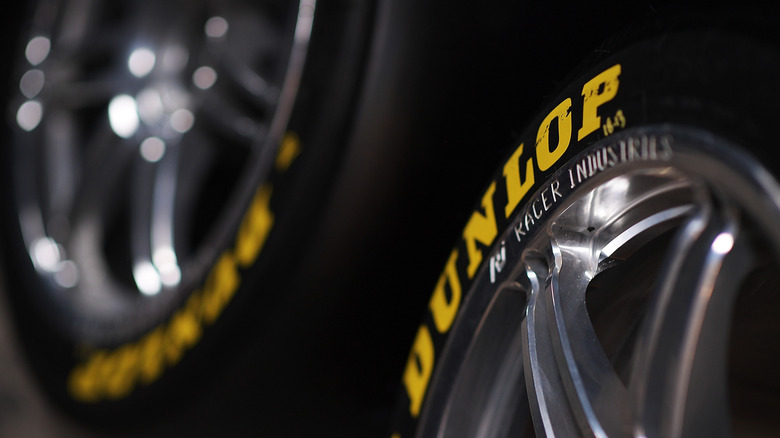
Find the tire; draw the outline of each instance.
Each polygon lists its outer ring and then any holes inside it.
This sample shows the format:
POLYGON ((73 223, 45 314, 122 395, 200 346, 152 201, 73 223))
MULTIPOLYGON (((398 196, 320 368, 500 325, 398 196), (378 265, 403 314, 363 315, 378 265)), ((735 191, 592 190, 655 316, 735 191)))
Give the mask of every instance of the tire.
POLYGON ((696 20, 679 20, 645 28, 641 34, 604 45, 589 64, 523 128, 474 209, 435 286, 404 369, 393 437, 606 436, 682 436, 775 435, 780 428, 774 413, 778 405, 777 344, 780 327, 773 315, 779 303, 775 291, 780 255, 780 167, 772 148, 780 88, 774 75, 780 65, 780 43, 762 20, 697 16, 696 20))
POLYGON ((33 9, 14 78, 17 89, 11 98, 11 147, 4 150, 3 264, 7 290, 29 362, 47 394, 70 413, 90 423, 135 424, 162 416, 169 405, 185 403, 258 331, 269 329, 261 323, 284 295, 285 282, 306 250, 302 227, 321 209, 340 160, 360 77, 373 11, 371 2, 240 2, 95 2, 87 12, 79 2, 43 0, 33 9))

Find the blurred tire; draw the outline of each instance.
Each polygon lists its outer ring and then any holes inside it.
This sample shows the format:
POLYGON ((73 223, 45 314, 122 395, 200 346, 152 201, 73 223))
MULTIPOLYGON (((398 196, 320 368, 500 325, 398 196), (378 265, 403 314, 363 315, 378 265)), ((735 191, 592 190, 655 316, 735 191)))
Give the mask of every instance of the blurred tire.
POLYGON ((88 421, 112 424, 158 417, 172 401, 184 402, 199 386, 192 379, 208 381, 252 334, 249 325, 272 312, 299 260, 305 257, 306 236, 300 231, 321 208, 343 153, 343 145, 360 79, 373 10, 370 2, 297 2, 117 2, 41 1, 33 8, 15 72, 16 94, 11 100, 11 146, 4 151, 4 260, 9 294, 28 359, 46 392, 70 412, 88 421))

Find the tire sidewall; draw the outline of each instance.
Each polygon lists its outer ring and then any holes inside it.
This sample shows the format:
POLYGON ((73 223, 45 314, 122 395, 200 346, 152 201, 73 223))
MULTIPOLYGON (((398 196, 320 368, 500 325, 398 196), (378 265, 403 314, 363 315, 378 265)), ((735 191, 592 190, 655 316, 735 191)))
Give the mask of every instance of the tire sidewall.
MULTIPOLYGON (((602 51, 590 67, 580 74, 526 125, 474 210, 470 220, 487 220, 494 223, 497 231, 488 242, 473 239, 468 224, 440 278, 406 364, 394 422, 394 432, 401 436, 435 436, 445 411, 448 398, 475 332, 496 290, 473 292, 477 284, 486 282, 492 256, 498 254, 502 241, 529 208, 529 204, 562 171, 572 166, 583 152, 612 135, 619 137, 622 130, 640 130, 645 127, 676 126, 707 133, 732 145, 734 150, 752 157, 776 175, 778 171, 773 149, 775 115, 780 113, 780 88, 774 75, 780 65, 780 54, 775 37, 767 37, 747 24, 667 30, 652 37, 635 38, 619 43, 624 49, 602 51), (547 117, 567 99, 571 99, 571 137, 565 151, 549 168, 542 170, 535 152, 541 130, 557 131, 560 119, 547 126, 547 117), (588 82, 614 66, 620 66, 618 90, 614 98, 598 106, 599 128, 578 139, 578 131, 583 127, 584 91, 588 82), (522 182, 530 179, 525 170, 529 159, 533 160, 533 183, 509 214, 503 214, 510 201, 505 167, 513 160, 519 160, 522 182), (444 329, 435 316, 438 289, 443 291, 438 310, 445 302, 454 320, 444 329), (625 117, 625 127, 616 122, 611 130, 604 126, 620 112, 625 117), (469 266, 478 252, 482 258, 469 276, 469 266), (524 145, 524 151, 518 155, 518 145, 524 145)), ((553 138, 549 144, 562 144, 553 138)))

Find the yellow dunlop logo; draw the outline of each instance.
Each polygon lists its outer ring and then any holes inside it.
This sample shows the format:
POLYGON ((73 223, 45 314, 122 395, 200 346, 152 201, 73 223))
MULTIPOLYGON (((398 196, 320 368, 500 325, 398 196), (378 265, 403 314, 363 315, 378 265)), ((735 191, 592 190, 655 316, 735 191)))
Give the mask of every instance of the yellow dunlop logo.
MULTIPOLYGON (((413 418, 418 418, 433 371, 435 362, 432 331, 444 334, 450 329, 461 304, 462 289, 461 278, 473 279, 483 261, 482 247, 492 246, 498 234, 497 213, 509 218, 526 198, 536 181, 540 181, 539 174, 552 168, 566 152, 574 139, 574 131, 572 111, 573 101, 567 97, 548 113, 538 128, 535 144, 531 148, 520 143, 503 167, 503 181, 492 181, 481 201, 481 210, 474 211, 467 222, 462 235, 462 241, 466 249, 467 262, 464 274, 458 270, 458 250, 453 250, 435 287, 429 306, 432 315, 433 327, 423 324, 419 328, 409 356, 402 380, 410 401, 409 412, 413 418), (498 184, 506 184, 506 203, 502 206, 495 206, 494 196, 498 184), (550 129, 558 130, 555 135, 551 135, 550 129)), ((618 64, 603 71, 584 84, 581 92, 582 118, 576 141, 582 140, 602 127, 602 119, 597 110, 601 105, 614 99, 618 91, 622 65, 618 64)), ((625 127, 625 117, 621 110, 614 120, 608 118, 604 132, 612 133, 616 124, 620 127, 625 127)))

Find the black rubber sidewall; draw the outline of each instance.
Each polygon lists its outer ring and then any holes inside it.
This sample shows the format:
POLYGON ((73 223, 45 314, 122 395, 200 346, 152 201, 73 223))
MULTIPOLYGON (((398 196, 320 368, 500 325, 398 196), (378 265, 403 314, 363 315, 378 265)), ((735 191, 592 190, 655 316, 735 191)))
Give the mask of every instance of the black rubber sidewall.
MULTIPOLYGON (((524 201, 545 184, 556 171, 572 164, 571 158, 605 137, 601 129, 579 141, 575 138, 582 119, 582 85, 609 67, 621 64, 619 91, 615 98, 599 107, 598 114, 606 118, 622 110, 627 120, 627 128, 669 124, 703 130, 730 142, 778 175, 778 163, 773 149, 775 118, 780 112, 780 88, 776 76, 780 63, 780 52, 777 39, 761 32, 764 27, 748 20, 733 19, 720 26, 715 21, 704 25, 685 23, 651 37, 623 43, 627 48, 609 54, 597 53, 592 58, 602 58, 570 82, 521 132, 511 151, 523 142, 532 151, 538 129, 545 116, 565 98, 572 98, 573 138, 565 154, 549 169, 543 172, 536 170, 536 180, 524 201)), ((429 310, 423 323, 431 332, 434 348, 434 371, 428 384, 421 415, 416 417, 410 414, 410 399, 403 387, 399 397, 393 431, 403 436, 434 436, 448 397, 469 344, 469 338, 458 333, 473 333, 481 315, 459 313, 451 329, 444 333, 438 333, 429 310), (420 418, 426 418, 426 425, 419 424, 420 418)), ((492 181, 497 187, 493 196, 499 237, 516 221, 515 215, 525 208, 520 204, 508 220, 503 213, 507 198, 501 164, 492 181)), ((460 309, 464 309, 474 282, 466 276, 467 249, 461 239, 456 246, 459 256, 456 269, 463 292, 460 309)), ((495 250, 496 240, 491 248, 479 246, 484 256, 475 278, 487 268, 488 256, 495 250)), ((533 153, 527 152, 520 158, 521 168, 533 153)), ((473 210, 483 215, 485 209, 478 203, 473 210)), ((480 297, 484 308, 490 297, 480 297)))

